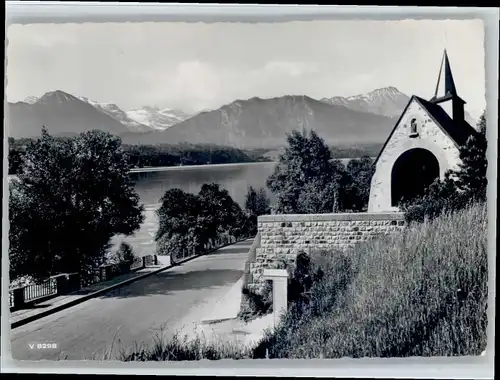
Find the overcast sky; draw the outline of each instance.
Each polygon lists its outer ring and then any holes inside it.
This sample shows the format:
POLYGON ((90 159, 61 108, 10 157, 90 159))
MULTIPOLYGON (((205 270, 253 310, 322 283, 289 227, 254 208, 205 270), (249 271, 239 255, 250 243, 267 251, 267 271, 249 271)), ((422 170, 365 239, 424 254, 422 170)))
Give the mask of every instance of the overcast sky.
POLYGON ((403 92, 429 98, 433 95, 443 50, 446 44, 458 92, 468 104, 467 109, 475 115, 485 108, 484 30, 482 21, 410 21, 327 21, 248 24, 240 23, 111 23, 11 25, 8 29, 7 68, 7 97, 9 101, 23 100, 28 96, 40 96, 46 92, 58 89, 98 101, 115 103, 125 110, 146 105, 181 109, 191 111, 218 107, 237 99, 246 99, 256 96, 265 98, 290 94, 303 94, 316 98, 353 95, 386 86, 395 86, 403 92))

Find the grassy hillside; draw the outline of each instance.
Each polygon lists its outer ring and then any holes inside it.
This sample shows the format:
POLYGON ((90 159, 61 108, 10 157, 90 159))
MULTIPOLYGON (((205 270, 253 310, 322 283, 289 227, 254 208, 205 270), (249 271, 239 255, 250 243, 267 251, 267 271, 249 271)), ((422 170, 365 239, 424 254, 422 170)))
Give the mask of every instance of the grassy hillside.
POLYGON ((269 358, 320 358, 478 355, 486 348, 487 306, 487 218, 485 205, 477 205, 454 214, 441 216, 432 222, 412 225, 405 232, 362 243, 350 252, 318 252, 311 255, 310 274, 317 279, 307 293, 289 305, 289 311, 277 330, 267 334, 257 347, 251 350, 217 342, 207 343, 200 339, 187 343, 178 338, 168 342, 157 341, 151 349, 142 350, 123 356, 122 360, 183 360, 235 358, 264 358, 267 350, 269 358))
POLYGON ((486 347, 487 269, 487 218, 485 205, 476 205, 469 209, 450 215, 442 216, 433 222, 410 226, 404 234, 390 236, 361 244, 352 252, 324 252, 313 255, 312 266, 314 271, 322 270, 324 278, 313 285, 308 303, 304 306, 293 304, 285 321, 275 334, 268 335, 256 350, 257 356, 261 356, 267 347, 271 358, 291 358, 390 357, 426 356, 479 355, 486 347))

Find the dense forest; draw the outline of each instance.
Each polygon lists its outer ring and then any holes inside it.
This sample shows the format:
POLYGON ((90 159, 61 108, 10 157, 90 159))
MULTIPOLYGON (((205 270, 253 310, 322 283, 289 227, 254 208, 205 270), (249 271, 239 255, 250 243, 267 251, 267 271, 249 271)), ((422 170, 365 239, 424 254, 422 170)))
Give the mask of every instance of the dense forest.
MULTIPOLYGON (((185 143, 173 145, 121 145, 127 155, 130 165, 134 168, 169 166, 196 165, 276 161, 283 150, 278 148, 270 151, 265 149, 243 150, 230 147, 205 144, 194 144, 185 143)), ((369 145, 337 146, 330 146, 332 158, 355 158, 364 156, 375 157, 380 150, 382 144, 367 144, 369 145)), ((37 140, 31 139, 17 139, 9 138, 9 174, 19 174, 26 147, 37 140)), ((66 140, 66 137, 53 137, 59 140, 66 140)))
POLYGON ((184 143, 176 145, 160 145, 156 146, 146 145, 124 145, 123 148, 127 154, 131 165, 138 168, 143 167, 174 166, 236 163, 252 162, 254 160, 242 151, 231 147, 223 147, 212 145, 197 145, 184 143))
MULTIPOLYGON (((240 150, 234 148, 209 145, 180 144, 176 145, 161 145, 155 146, 141 145, 121 145, 128 158, 128 161, 133 168, 167 166, 196 165, 234 163, 239 163, 259 161, 259 157, 255 155, 250 156, 246 153, 240 150)), ((19 174, 24 153, 29 145, 33 144, 37 140, 25 139, 17 139, 9 138, 9 174, 19 174)), ((66 138, 54 138, 58 140, 65 140, 66 138)))

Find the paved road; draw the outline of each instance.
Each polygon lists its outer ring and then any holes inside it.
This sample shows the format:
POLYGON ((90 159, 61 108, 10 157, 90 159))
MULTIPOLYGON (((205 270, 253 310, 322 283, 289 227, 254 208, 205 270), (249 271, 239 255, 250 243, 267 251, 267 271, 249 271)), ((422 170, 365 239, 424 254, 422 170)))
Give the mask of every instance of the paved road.
POLYGON ((111 354, 116 355, 122 349, 128 350, 141 343, 151 346, 152 340, 162 327, 168 335, 188 325, 201 320, 219 299, 226 294, 242 275, 247 254, 252 242, 248 240, 225 248, 168 270, 107 293, 98 298, 92 299, 76 306, 12 330, 11 335, 11 343, 12 357, 17 360, 55 360, 59 359, 78 360, 93 359, 102 360, 105 353, 114 344, 111 354), (38 343, 57 344, 57 349, 36 349, 38 343), (34 344, 34 349, 29 347, 34 344))

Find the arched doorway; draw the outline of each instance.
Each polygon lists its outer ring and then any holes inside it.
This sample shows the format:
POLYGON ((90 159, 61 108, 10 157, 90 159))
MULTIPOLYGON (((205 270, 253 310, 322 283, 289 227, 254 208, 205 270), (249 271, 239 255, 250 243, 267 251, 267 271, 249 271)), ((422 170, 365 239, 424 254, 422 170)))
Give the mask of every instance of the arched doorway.
POLYGON ((437 178, 439 178, 439 163, 436 157, 428 150, 420 148, 414 148, 403 153, 396 161, 392 169, 391 178, 391 205, 396 208, 402 200, 410 200, 424 193, 425 189, 437 178))

